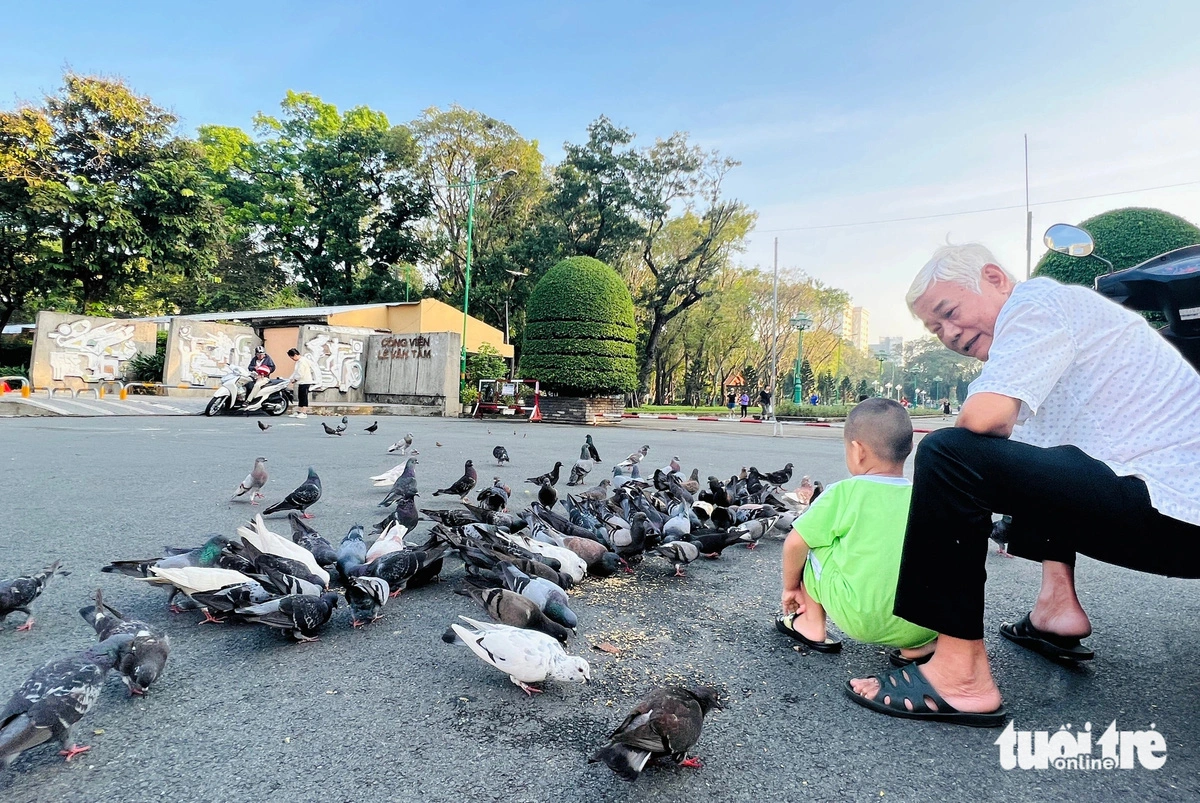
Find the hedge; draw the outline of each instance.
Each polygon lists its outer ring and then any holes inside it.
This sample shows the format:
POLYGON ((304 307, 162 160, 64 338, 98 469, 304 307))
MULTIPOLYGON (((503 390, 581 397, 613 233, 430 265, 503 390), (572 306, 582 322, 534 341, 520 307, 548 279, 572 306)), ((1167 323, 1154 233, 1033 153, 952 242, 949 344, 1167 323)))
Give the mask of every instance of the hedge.
POLYGON ((600 395, 631 392, 636 388, 636 369, 634 308, 628 287, 611 267, 590 257, 573 257, 561 261, 547 272, 534 288, 526 307, 526 321, 520 367, 521 376, 539 380, 546 389, 570 395, 600 395))
MULTIPOLYGON (((1128 268, 1171 250, 1200 243, 1200 229, 1185 219, 1161 210, 1146 208, 1126 208, 1106 212, 1077 224, 1091 235, 1096 244, 1095 253, 1111 261, 1116 271, 1128 268)), ((1050 277, 1064 283, 1093 287, 1095 278, 1109 271, 1101 260, 1090 258, 1075 258, 1049 251, 1037 264, 1033 275, 1050 277)))

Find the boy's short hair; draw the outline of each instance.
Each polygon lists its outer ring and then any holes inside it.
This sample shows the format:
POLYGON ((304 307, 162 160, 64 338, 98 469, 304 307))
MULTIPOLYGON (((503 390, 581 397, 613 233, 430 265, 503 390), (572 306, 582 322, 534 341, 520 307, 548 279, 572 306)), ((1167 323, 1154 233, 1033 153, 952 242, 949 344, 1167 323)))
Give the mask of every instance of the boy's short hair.
POLYGON ((292 348, 287 351, 287 356, 292 357, 299 356, 300 352, 296 348, 292 348))
POLYGON ((845 441, 859 441, 881 459, 901 464, 909 455, 913 447, 913 430, 910 415, 898 402, 884 398, 869 398, 855 406, 847 417, 844 429, 845 441))

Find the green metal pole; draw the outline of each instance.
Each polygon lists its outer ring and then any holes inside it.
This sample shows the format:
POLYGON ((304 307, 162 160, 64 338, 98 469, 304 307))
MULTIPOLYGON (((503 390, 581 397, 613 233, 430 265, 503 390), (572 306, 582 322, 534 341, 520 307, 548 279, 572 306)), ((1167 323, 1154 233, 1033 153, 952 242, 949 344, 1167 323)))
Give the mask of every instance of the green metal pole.
POLYGON ((460 370, 460 395, 466 388, 466 366, 467 356, 466 341, 469 301, 469 292, 471 277, 471 268, 473 225, 473 214, 477 182, 472 178, 468 184, 468 193, 469 197, 466 244, 466 258, 464 288, 463 317, 460 370))
POLYGON ((798 350, 795 368, 794 396, 793 400, 794 404, 798 405, 802 404, 803 399, 802 370, 802 347, 803 329, 798 330, 798 350))

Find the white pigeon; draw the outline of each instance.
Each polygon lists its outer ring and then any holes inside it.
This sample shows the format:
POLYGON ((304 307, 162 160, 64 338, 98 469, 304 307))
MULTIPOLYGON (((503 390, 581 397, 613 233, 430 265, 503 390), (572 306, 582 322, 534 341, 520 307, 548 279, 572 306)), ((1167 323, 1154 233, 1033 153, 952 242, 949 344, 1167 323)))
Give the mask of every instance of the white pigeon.
POLYGON ((261 552, 295 560, 305 565, 311 573, 321 579, 323 584, 328 587, 330 577, 327 571, 318 564, 311 551, 278 534, 271 531, 267 528, 261 514, 256 514, 251 527, 237 527, 237 535, 261 552))
POLYGON ((394 484, 396 479, 403 473, 404 469, 407 465, 407 461, 397 465, 383 474, 377 475, 370 478, 375 487, 390 487, 394 484))
POLYGON ((681 464, 679 459, 677 456, 673 456, 669 464, 661 468, 661 472, 666 475, 681 473, 681 464))
POLYGON ((413 439, 412 433, 407 433, 404 438, 390 446, 387 451, 389 453, 398 453, 402 455, 407 454, 412 445, 413 439))
POLYGON ((400 551, 404 551, 408 548, 404 538, 409 529, 397 522, 392 521, 375 542, 370 547, 366 556, 365 562, 370 563, 383 555, 400 551))
POLYGON ((464 644, 481 660, 508 675, 511 682, 530 695, 543 691, 527 684, 553 679, 568 682, 586 683, 590 681, 590 667, 586 659, 568 655, 556 639, 539 631, 517 628, 501 624, 483 623, 464 616, 459 616, 467 625, 453 624, 442 640, 455 644, 464 644))
POLYGON ((561 571, 571 577, 573 581, 579 582, 587 575, 587 563, 575 553, 567 548, 542 542, 522 535, 510 534, 497 531, 499 536, 510 543, 531 552, 556 559, 561 565, 561 571))
POLYGON ((238 571, 213 567, 193 567, 163 568, 152 565, 149 569, 152 576, 145 578, 148 583, 159 585, 172 585, 188 596, 198 592, 214 591, 234 585, 253 582, 253 578, 247 576, 238 571))

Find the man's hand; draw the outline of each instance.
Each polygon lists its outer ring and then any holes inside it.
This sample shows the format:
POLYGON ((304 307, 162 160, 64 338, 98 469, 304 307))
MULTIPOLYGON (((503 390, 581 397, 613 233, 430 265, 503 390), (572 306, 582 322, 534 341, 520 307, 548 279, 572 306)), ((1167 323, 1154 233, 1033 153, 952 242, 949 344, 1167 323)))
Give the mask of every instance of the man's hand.
POLYGON ((784 615, 797 614, 803 614, 806 608, 804 594, 800 588, 785 590, 782 592, 781 603, 782 611, 784 615))

